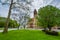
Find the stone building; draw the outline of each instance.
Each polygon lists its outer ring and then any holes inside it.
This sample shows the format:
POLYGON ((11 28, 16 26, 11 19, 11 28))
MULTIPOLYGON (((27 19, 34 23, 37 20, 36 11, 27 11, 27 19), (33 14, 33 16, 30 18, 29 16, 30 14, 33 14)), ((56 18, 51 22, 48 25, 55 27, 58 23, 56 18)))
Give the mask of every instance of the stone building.
POLYGON ((36 28, 36 20, 37 12, 35 8, 34 11, 34 18, 31 18, 30 22, 28 24, 30 29, 31 28, 36 28))

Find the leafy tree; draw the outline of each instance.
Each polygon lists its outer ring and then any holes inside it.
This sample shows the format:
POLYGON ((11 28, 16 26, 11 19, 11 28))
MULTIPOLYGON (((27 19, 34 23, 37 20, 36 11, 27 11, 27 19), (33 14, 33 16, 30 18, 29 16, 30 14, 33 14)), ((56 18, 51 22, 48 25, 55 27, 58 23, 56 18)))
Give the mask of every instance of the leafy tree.
MULTIPOLYGON (((11 28, 15 28, 19 26, 19 22, 18 24, 17 21, 10 19, 8 27, 11 28)), ((0 27, 5 27, 6 18, 4 17, 0 17, 0 27)))
POLYGON ((20 24, 16 22, 18 21, 12 20, 9 21, 9 26, 8 24, 9 28, 17 28, 19 25, 20 24))
POLYGON ((51 32, 51 29, 52 27, 57 25, 57 27, 59 23, 60 25, 60 10, 57 8, 53 6, 49 5, 48 5, 44 7, 39 9, 38 12, 38 16, 37 17, 38 23, 36 23, 40 26, 43 26, 44 28, 48 27, 51 32))

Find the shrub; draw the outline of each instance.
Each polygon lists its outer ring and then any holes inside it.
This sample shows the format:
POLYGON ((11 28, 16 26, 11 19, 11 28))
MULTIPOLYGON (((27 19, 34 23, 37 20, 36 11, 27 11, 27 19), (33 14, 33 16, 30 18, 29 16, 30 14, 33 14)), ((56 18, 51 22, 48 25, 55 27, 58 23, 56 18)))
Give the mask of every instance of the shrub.
POLYGON ((46 34, 51 35, 58 36, 60 34, 58 32, 54 31, 45 31, 46 34))

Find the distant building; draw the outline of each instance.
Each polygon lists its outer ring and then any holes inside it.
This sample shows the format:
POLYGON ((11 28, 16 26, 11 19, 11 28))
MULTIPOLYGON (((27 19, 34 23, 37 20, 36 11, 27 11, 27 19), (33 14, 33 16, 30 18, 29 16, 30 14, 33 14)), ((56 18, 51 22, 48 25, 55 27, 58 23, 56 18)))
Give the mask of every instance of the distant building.
POLYGON ((37 12, 35 8, 34 10, 34 18, 31 18, 28 24, 28 27, 31 28, 36 28, 36 18, 37 12))

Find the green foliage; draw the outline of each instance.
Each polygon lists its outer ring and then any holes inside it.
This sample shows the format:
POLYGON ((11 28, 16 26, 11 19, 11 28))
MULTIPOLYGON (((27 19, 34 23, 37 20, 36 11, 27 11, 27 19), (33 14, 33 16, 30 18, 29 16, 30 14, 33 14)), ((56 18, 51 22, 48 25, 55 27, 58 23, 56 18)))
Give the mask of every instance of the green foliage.
POLYGON ((18 21, 13 20, 10 20, 9 25, 9 27, 13 27, 11 28, 15 27, 14 28, 19 26, 20 25, 16 22, 18 21))
POLYGON ((53 6, 50 5, 46 6, 42 8, 41 7, 38 11, 37 21, 38 20, 37 22, 39 23, 37 23, 39 26, 48 27, 48 24, 51 28, 52 27, 56 25, 60 25, 60 10, 57 8, 53 6))
POLYGON ((0 17, 0 27, 4 27, 5 25, 6 18, 4 17, 0 17))
MULTIPOLYGON (((14 27, 18 27, 20 25, 16 22, 18 21, 12 20, 10 18, 9 25, 7 26, 14 28, 14 27)), ((6 19, 7 18, 1 17, 0 18, 0 27, 5 27, 6 19)))

